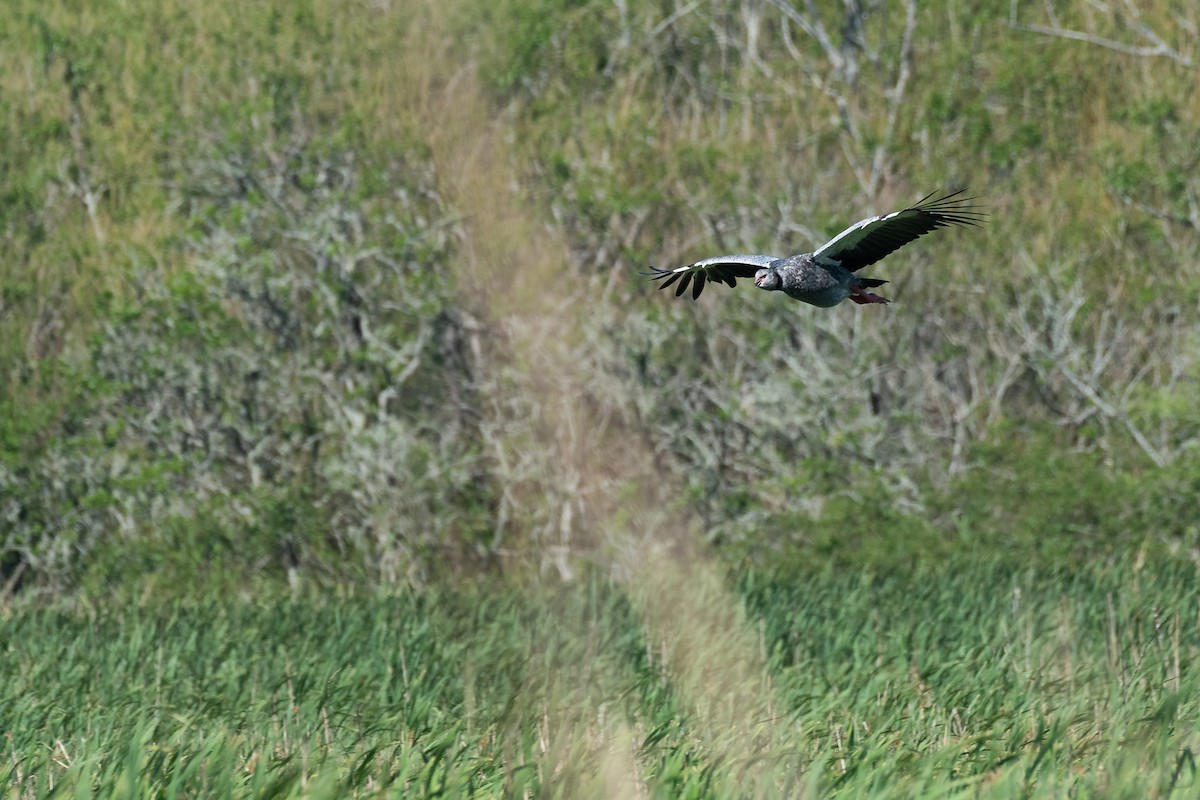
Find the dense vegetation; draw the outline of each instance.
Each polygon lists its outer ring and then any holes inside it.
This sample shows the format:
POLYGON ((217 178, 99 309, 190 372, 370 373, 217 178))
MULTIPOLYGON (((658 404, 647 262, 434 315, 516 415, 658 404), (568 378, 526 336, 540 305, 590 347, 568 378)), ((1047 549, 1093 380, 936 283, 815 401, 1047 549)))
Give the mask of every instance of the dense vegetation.
MULTIPOLYGON (((1119 540, 1197 547, 1196 285, 1197 101, 1186 13, 1167 4, 1140 18, 1183 50, 1143 60, 1013 27, 1006 4, 796 10, 785 3, 680 6, 541 2, 463 11, 361 9, 344 15, 319 4, 238 12, 142 2, 103 12, 4 10, 3 301, 0 478, 4 485, 2 574, 24 587, 106 586, 130 576, 272 571, 389 582, 424 578, 434 565, 544 560, 558 542, 559 517, 519 508, 531 493, 580 504, 589 476, 563 487, 553 449, 531 453, 529 420, 553 416, 505 370, 522 370, 521 338, 494 344, 506 318, 558 315, 573 392, 623 420, 683 488, 713 541, 838 546, 850 527, 865 551, 890 561, 897 538, 919 554, 966 533, 1025 549, 1105 551, 1119 540), (718 250, 800 251, 859 216, 952 185, 972 185, 993 212, 986 230, 948 234, 893 257, 882 270, 898 302, 892 309, 815 313, 745 290, 692 303, 653 296, 635 269, 718 250), (459 266, 481 239, 552 238, 550 283, 572 283, 555 309, 494 287, 522 268, 509 260, 483 273, 459 266), (484 84, 437 107, 439 68, 462 78, 461 55, 484 84), (522 225, 488 223, 509 180, 522 182, 522 225), (411 30, 476 30, 480 34, 451 54, 411 30), (500 125, 501 149, 468 163, 473 133, 500 125), (455 165, 471 165, 473 184, 455 191, 455 165), (499 124, 481 107, 471 117, 453 104, 504 108, 499 124)), ((1056 22, 1139 43, 1136 29, 1102 15, 1056 22)), ((529 260, 510 241, 483 258, 529 260)))
MULTIPOLYGON (((1200 645, 1192 570, 1085 568, 1074 574, 1010 570, 993 562, 958 572, 945 570, 881 579, 822 572, 800 587, 749 573, 741 582, 769 667, 774 716, 711 736, 673 693, 668 649, 646 636, 636 605, 604 577, 585 578, 576 588, 503 593, 451 590, 234 603, 216 600, 85 612, 24 614, 1 622, 0 680, 11 695, 4 714, 13 755, 0 763, 13 796, 195 797, 200 796, 523 796, 527 791, 563 796, 747 797, 755 786, 768 797, 803 792, 851 797, 1014 796, 1187 796, 1195 787, 1200 687, 1187 659, 1200 645), (754 758, 741 758, 747 739, 755 742, 754 758)), ((721 660, 719 641, 696 655, 721 660)))
POLYGON ((119 794, 286 793, 396 790, 570 793, 636 774, 636 789, 730 793, 749 763, 768 763, 764 793, 785 785, 850 794, 1160 792, 1195 783, 1196 566, 1200 565, 1200 91, 1200 14, 1192 3, 878 3, 507 0, 498 3, 128 2, 95 7, 13 0, 0 10, 0 582, 7 775, 17 797, 96 788, 119 794), (984 228, 930 236, 877 266, 894 306, 817 310, 747 288, 710 290, 697 302, 656 294, 637 270, 720 252, 806 251, 857 218, 961 185, 980 195, 992 217, 984 228), (427 665, 422 679, 397 681, 396 649, 427 665))

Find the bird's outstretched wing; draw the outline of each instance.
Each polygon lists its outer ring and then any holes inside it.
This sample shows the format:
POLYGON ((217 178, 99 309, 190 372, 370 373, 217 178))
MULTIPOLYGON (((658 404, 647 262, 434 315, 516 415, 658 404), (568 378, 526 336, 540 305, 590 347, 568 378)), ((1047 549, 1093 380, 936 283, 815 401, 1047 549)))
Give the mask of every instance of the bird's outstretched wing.
POLYGON ((727 255, 702 260, 692 264, 668 270, 652 266, 647 274, 654 280, 665 279, 658 288, 663 289, 679 281, 675 296, 681 296, 691 282, 693 299, 699 298, 706 281, 722 282, 731 287, 736 287, 736 278, 752 278, 759 269, 765 268, 779 259, 775 256, 763 255, 727 255))
POLYGON ((976 197, 960 197, 964 189, 931 200, 933 192, 911 207, 859 221, 839 234, 812 254, 816 262, 825 267, 838 266, 849 271, 855 271, 872 264, 899 248, 936 229, 955 225, 976 226, 985 221, 986 217, 972 202, 976 197))

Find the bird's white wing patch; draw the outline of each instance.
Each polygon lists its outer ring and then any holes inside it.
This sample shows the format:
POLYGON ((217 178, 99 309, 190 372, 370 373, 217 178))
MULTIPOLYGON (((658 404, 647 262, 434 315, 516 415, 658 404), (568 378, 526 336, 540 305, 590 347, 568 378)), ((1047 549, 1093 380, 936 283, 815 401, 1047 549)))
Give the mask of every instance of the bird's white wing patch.
POLYGON ((855 271, 875 263, 897 249, 939 228, 954 226, 978 226, 986 220, 986 215, 972 202, 975 198, 962 196, 963 189, 935 198, 931 193, 911 207, 863 220, 851 226, 813 253, 816 263, 827 268, 839 267, 849 271, 855 271))
POLYGON ((840 233, 813 253, 814 260, 824 266, 841 266, 840 254, 854 250, 859 244, 876 230, 885 226, 892 220, 919 213, 914 209, 905 209, 887 214, 863 219, 840 233))
POLYGON ((767 267, 778 259, 772 255, 734 255, 713 257, 670 270, 651 266, 649 275, 652 279, 661 281, 659 288, 665 288, 677 282, 676 296, 683 295, 690 283, 693 288, 693 298, 698 298, 707 282, 721 282, 732 288, 736 286, 736 279, 753 277, 758 270, 767 267))
POLYGON ((773 262, 779 259, 775 256, 754 254, 756 255, 732 255, 715 257, 702 260, 681 269, 689 269, 694 270, 703 269, 707 270, 716 267, 752 267, 756 270, 767 267, 773 262))

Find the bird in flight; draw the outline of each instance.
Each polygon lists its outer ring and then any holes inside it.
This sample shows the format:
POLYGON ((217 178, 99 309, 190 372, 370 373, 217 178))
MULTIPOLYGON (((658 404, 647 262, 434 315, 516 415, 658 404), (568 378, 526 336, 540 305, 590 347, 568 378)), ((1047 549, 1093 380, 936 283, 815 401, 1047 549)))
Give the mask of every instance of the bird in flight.
POLYGON ((767 255, 732 255, 709 258, 672 270, 650 266, 652 280, 661 280, 660 290, 678 282, 675 296, 682 296, 691 282, 693 300, 699 297, 707 281, 736 286, 736 278, 753 278, 756 287, 769 291, 781 290, 791 298, 820 307, 835 306, 848 298, 857 304, 890 303, 888 299, 868 291, 887 282, 880 279, 860 277, 855 272, 875 263, 899 248, 934 230, 952 226, 979 226, 987 218, 972 201, 975 197, 960 197, 965 189, 935 197, 933 192, 911 207, 858 221, 813 252, 783 258, 767 255))

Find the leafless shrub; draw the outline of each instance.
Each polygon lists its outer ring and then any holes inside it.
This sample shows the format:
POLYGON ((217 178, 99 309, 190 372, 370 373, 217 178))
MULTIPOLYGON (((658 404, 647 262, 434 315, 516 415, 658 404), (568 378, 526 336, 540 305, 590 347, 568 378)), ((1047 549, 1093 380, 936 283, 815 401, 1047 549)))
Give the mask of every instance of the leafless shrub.
POLYGON ((990 306, 981 290, 963 287, 951 298, 923 293, 917 280, 893 312, 877 315, 822 313, 779 298, 731 293, 708 305, 673 299, 640 301, 629 309, 598 316, 593 330, 594 392, 638 420, 650 431, 665 467, 685 477, 712 535, 755 535, 765 513, 819 513, 828 502, 860 502, 863 486, 884 493, 891 505, 915 510, 923 506, 922 487, 939 486, 971 465, 972 448, 1005 420, 1047 420, 1073 433, 1079 446, 1120 453, 1129 441, 1155 465, 1164 465, 1196 446, 1200 416, 1179 413, 1174 403, 1200 375, 1200 342, 1181 320, 1142 320, 1113 300, 1089 300, 1069 263, 1040 264, 1020 253, 1021 303, 990 306), (820 474, 824 463, 835 475, 820 474))
MULTIPOLYGON (((942 486, 971 467, 976 447, 1003 426, 1059 425, 1076 447, 1165 466, 1196 446, 1197 414, 1181 413, 1180 400, 1194 384, 1199 351, 1188 308, 1139 309, 1120 286, 1083 286, 1083 275, 1097 275, 1086 254, 1046 247, 1033 252, 996 241, 1018 229, 1012 218, 940 248, 935 265, 923 266, 915 250, 895 255, 881 275, 896 280, 894 310, 877 314, 822 312, 740 288, 732 294, 715 289, 698 303, 659 296, 623 280, 644 263, 676 263, 720 252, 798 253, 813 248, 855 217, 842 214, 858 191, 872 200, 854 208, 876 214, 901 201, 896 154, 912 152, 896 139, 923 126, 911 97, 917 9, 850 2, 828 5, 768 1, 743 4, 732 14, 704 3, 678 3, 657 17, 636 18, 647 9, 621 4, 622 41, 644 36, 642 52, 655 69, 635 74, 623 90, 632 95, 651 84, 662 111, 650 122, 610 110, 602 121, 584 116, 574 129, 587 142, 622 142, 581 152, 542 174, 562 189, 553 196, 556 218, 568 230, 575 265, 597 295, 622 307, 595 309, 592 318, 592 392, 649 429, 664 467, 684 477, 712 533, 754 532, 764 514, 802 509, 812 512, 871 486, 902 507, 921 506, 924 487, 942 486), (844 481, 813 473, 822 462, 848 474, 844 481), (803 118, 790 118, 778 97, 805 108, 803 118), (648 182, 659 195, 639 203, 648 182), (654 181, 627 180, 632 171, 654 181)), ((1148 213, 1162 221, 1163 244, 1182 276, 1194 271, 1194 138, 1168 116, 1162 135, 1164 160, 1149 173, 1177 176, 1170 195, 1113 193, 1142 218, 1148 213)), ((1103 258, 1145 263, 1135 244, 1105 242, 1103 258)), ((1022 232, 1044 225, 1053 240, 1053 222, 1021 220, 1022 232)))
POLYGON ((1160 467, 1196 443, 1196 420, 1174 414, 1157 419, 1157 435, 1150 434, 1137 420, 1137 405, 1150 397, 1171 397, 1179 392, 1183 382, 1194 380, 1200 357, 1193 337, 1172 313, 1139 325, 1111 304, 1091 309, 1079 280, 1068 283, 1045 275, 1032 284, 1029 300, 1005 316, 1006 334, 993 337, 992 346, 1006 357, 1020 360, 1035 377, 1047 409, 1058 423, 1075 429, 1094 418, 1107 436, 1113 427, 1124 429, 1142 451, 1160 467))
POLYGON ((436 269, 449 247, 450 225, 422 178, 397 166, 385 197, 364 196, 360 167, 346 154, 324 152, 300 136, 277 151, 219 152, 185 163, 178 198, 197 229, 182 270, 144 266, 134 271, 133 299, 93 342, 90 358, 97 395, 34 464, 4 473, 5 551, 16 552, 40 574, 63 574, 108 536, 155 537, 163 522, 203 513, 238 531, 261 529, 288 540, 289 558, 318 563, 330 549, 387 582, 418 576, 432 552, 451 553, 489 529, 491 488, 478 443, 472 358, 463 349, 464 323, 452 300, 446 270, 436 269), (278 524, 279 509, 291 506, 294 531, 278 524))
POLYGON ((836 105, 841 123, 852 145, 842 148, 864 194, 873 196, 886 178, 893 174, 894 142, 910 76, 914 33, 916 25, 916 0, 906 0, 903 34, 894 55, 886 55, 865 32, 866 17, 878 5, 849 0, 844 4, 840 35, 835 36, 826 24, 812 0, 805 0, 803 12, 787 0, 770 0, 780 13, 782 41, 812 82, 836 105), (870 106, 864 103, 859 85, 860 68, 864 62, 870 66, 883 87, 882 99, 887 111, 881 129, 870 132, 874 144, 867 145, 865 129, 871 115, 870 106), (815 63, 795 46, 791 30, 792 24, 816 42, 825 59, 815 63))

